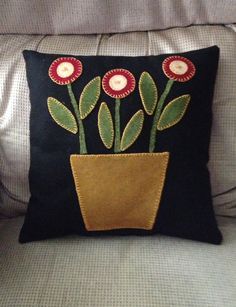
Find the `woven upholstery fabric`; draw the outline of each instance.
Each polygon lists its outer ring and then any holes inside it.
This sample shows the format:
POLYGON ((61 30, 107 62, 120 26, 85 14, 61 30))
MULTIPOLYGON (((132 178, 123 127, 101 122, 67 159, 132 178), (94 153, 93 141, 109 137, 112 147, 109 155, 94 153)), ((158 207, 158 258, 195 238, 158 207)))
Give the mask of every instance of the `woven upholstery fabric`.
POLYGON ((43 34, 76 34, 139 31, 170 28, 170 27, 212 23, 217 24, 235 22, 236 10, 236 2, 233 0, 179 0, 175 1, 171 0, 111 0, 107 1, 95 0, 83 1, 85 0, 59 0, 55 1, 41 0, 10 0, 1 0, 0 7, 0 33, 43 34))
POLYGON ((0 213, 4 213, 8 215, 23 214, 29 198, 28 179, 27 175, 29 166, 29 107, 27 83, 26 78, 23 60, 21 57, 21 51, 26 45, 32 48, 36 48, 42 37, 12 36, 2 35, 0 38, 0 69, 1 73, 0 84, 0 174, 1 186, 0 199, 1 203, 0 208, 0 213))
POLYGON ((29 122, 30 104, 24 62, 21 51, 25 49, 37 50, 42 52, 89 55, 125 55, 129 56, 152 55, 169 52, 181 52, 210 46, 215 44, 219 46, 221 51, 213 108, 214 115, 209 166, 212 177, 212 189, 216 214, 236 216, 236 141, 236 122, 235 118, 236 110, 236 60, 236 34, 233 29, 222 26, 193 26, 186 28, 177 28, 169 30, 109 35, 53 36, 27 36, 5 35, 0 36, 0 69, 1 73, 0 84, 0 176, 1 180, 0 191, 0 213, 6 216, 13 216, 25 213, 29 197, 28 177, 29 163, 29 122))
POLYGON ((193 306, 206 307, 234 307, 236 303, 236 218, 222 218, 218 221, 224 237, 224 243, 219 246, 160 236, 147 237, 93 238, 69 237, 21 245, 17 243, 18 233, 23 221, 22 217, 0 222, 0 305, 5 307, 20 306, 29 307, 48 306, 63 307, 67 306, 126 307, 139 307, 174 306, 189 307, 193 306))

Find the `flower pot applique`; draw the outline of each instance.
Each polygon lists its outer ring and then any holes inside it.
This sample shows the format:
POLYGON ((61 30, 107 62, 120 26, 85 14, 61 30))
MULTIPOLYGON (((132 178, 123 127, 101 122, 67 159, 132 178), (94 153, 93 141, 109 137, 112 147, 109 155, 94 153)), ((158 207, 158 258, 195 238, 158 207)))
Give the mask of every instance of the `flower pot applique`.
POLYGON ((122 100, 135 90, 136 83, 133 74, 127 70, 123 69, 113 69, 105 74, 102 80, 102 86, 105 93, 112 98, 114 98, 115 108, 114 122, 108 106, 106 102, 102 102, 99 108, 98 115, 98 128, 101 139, 105 147, 111 149, 114 144, 114 154, 94 155, 71 155, 71 163, 81 210, 86 229, 90 231, 121 229, 140 229, 151 230, 154 224, 159 206, 169 157, 169 153, 151 153, 121 154, 133 144, 139 136, 143 127, 144 117, 144 113, 142 109, 138 110, 131 118, 127 124, 121 136, 120 123, 120 109, 122 106, 122 100))
POLYGON ((164 184, 169 156, 168 152, 162 153, 103 154, 99 155, 72 155, 70 159, 79 203, 86 230, 91 231, 101 231, 117 229, 137 229, 152 230, 155 222, 160 203, 161 196, 164 184))
POLYGON ((74 154, 69 157, 79 203, 86 231, 103 231, 117 229, 139 229, 152 230, 156 220, 166 176, 169 158, 169 152, 155 153, 157 132, 173 126, 179 122, 186 112, 190 99, 190 95, 184 94, 174 99, 165 106, 165 101, 175 81, 180 82, 185 82, 191 79, 195 73, 194 64, 188 59, 178 56, 172 56, 164 60, 162 67, 164 73, 169 79, 163 92, 159 99, 157 85, 152 77, 146 70, 141 74, 138 85, 142 109, 137 110, 130 119, 122 132, 121 125, 120 110, 124 99, 135 91, 136 83, 134 75, 128 70, 121 68, 113 69, 107 72, 102 79, 97 77, 90 81, 83 90, 78 103, 73 93, 71 84, 82 74, 82 63, 74 58, 59 58, 52 63, 49 69, 49 77, 60 86, 66 84, 75 115, 63 104, 55 98, 48 97, 48 108, 52 117, 57 124, 74 134, 79 133, 80 149, 80 154, 74 154), (107 103, 103 101, 99 104, 97 119, 99 135, 104 146, 112 152, 108 154, 88 154, 83 121, 94 109, 98 102, 100 95, 101 87, 109 97, 114 98, 115 108, 114 114, 112 114, 107 103), (143 153, 124 153, 139 138, 145 119, 145 113, 149 116, 153 116, 153 123, 150 133, 149 152, 143 153))

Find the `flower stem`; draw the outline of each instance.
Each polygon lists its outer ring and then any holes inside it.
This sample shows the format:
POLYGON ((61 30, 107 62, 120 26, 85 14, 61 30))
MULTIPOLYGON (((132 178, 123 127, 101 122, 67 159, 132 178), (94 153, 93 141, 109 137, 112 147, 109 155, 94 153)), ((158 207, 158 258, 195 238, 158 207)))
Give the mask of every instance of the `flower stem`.
POLYGON ((80 150, 80 154, 87 154, 87 148, 86 144, 85 137, 84 129, 82 120, 80 116, 80 113, 76 99, 72 90, 72 88, 71 84, 68 84, 67 86, 69 95, 71 100, 71 103, 74 109, 74 110, 77 120, 79 127, 79 134, 80 150))
POLYGON ((118 97, 115 101, 115 137, 114 152, 116 153, 120 152, 120 100, 118 97))
POLYGON ((169 79, 166 85, 165 89, 160 98, 156 108, 152 126, 150 135, 149 152, 154 152, 156 144, 157 125, 162 111, 165 100, 170 91, 172 86, 174 82, 174 80, 169 79))

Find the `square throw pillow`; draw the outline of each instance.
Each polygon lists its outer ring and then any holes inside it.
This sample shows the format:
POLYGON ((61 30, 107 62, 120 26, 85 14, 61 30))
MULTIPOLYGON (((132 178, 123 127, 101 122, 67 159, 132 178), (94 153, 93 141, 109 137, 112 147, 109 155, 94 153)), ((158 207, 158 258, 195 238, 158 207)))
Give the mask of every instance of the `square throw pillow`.
POLYGON ((32 51, 24 51, 31 104, 30 126, 31 162, 29 173, 29 181, 31 194, 28 209, 19 239, 22 243, 70 234, 91 235, 111 234, 116 235, 148 235, 157 233, 218 244, 222 241, 222 237, 216 222, 212 205, 210 181, 207 166, 212 114, 211 107, 220 48, 214 46, 208 48, 179 54, 136 57, 98 56, 72 56, 44 54, 32 51))

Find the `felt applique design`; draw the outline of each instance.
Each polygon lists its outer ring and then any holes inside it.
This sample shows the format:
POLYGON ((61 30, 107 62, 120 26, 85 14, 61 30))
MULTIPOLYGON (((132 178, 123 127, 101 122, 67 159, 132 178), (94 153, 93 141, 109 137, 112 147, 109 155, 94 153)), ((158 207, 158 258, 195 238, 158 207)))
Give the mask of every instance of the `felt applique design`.
MULTIPOLYGON (((64 105, 64 108, 58 104, 56 106, 54 101, 54 110, 53 114, 50 108, 52 103, 48 104, 49 111, 52 117, 58 125, 73 133, 73 131, 79 131, 80 154, 87 154, 87 148, 84 129, 83 120, 85 118, 88 116, 95 106, 100 96, 101 80, 99 76, 90 81, 85 87, 80 97, 79 106, 72 89, 72 83, 77 80, 82 73, 82 62, 72 57, 63 57, 57 59, 50 65, 48 73, 52 81, 60 85, 67 85, 68 92, 74 111, 76 120, 76 124, 77 128, 72 131, 66 128, 65 122, 68 122, 68 110, 64 105), (58 114, 60 114, 60 122, 58 119, 58 114)), ((51 100, 53 99, 51 96, 51 100)))
POLYGON ((118 99, 124 98, 134 91, 136 82, 134 77, 132 73, 125 69, 114 69, 109 71, 108 71, 103 78, 102 83, 103 90, 107 93, 106 94, 113 98, 118 99))
POLYGON ((62 103, 52 97, 48 97, 48 109, 51 116, 56 123, 66 130, 74 134, 79 133, 80 155, 74 154, 69 157, 76 190, 85 226, 88 231, 106 230, 128 228, 135 228, 151 230, 156 219, 166 175, 169 158, 169 152, 153 153, 155 147, 157 130, 161 131, 171 127, 178 123, 184 115, 190 101, 190 94, 181 95, 165 105, 166 99, 175 81, 182 82, 188 81, 194 76, 195 68, 192 62, 182 57, 176 56, 165 59, 162 66, 163 71, 169 80, 161 96, 158 95, 158 89, 153 77, 146 70, 141 74, 138 84, 138 89, 143 108, 136 111, 126 125, 122 133, 120 116, 121 100, 132 94, 136 87, 135 76, 129 71, 122 68, 109 70, 102 78, 98 76, 89 81, 82 91, 78 103, 75 97, 71 85, 82 73, 82 63, 78 60, 71 58, 59 58, 52 63, 49 69, 49 75, 53 82, 67 86, 68 93, 74 110, 74 114, 62 103), (98 103, 101 92, 101 87, 108 96, 115 99, 114 119, 107 103, 101 101, 98 111, 97 119, 99 135, 104 146, 108 149, 113 149, 115 154, 95 155, 87 155, 86 136, 83 122, 95 108, 98 103), (125 154, 119 154, 131 147, 140 135, 145 121, 145 113, 149 116, 153 116, 153 122, 150 133, 149 153, 125 154))
POLYGON ((70 132, 74 134, 78 133, 78 129, 76 121, 74 116, 70 110, 63 104, 56 99, 52 97, 49 97, 47 101, 49 111, 51 116, 58 125, 70 132))
POLYGON ((181 120, 185 113, 191 98, 190 95, 183 95, 181 96, 176 98, 167 104, 162 113, 158 122, 157 127, 158 130, 164 130, 176 124, 181 120))
POLYGON ((207 167, 212 116, 212 101, 219 59, 219 48, 215 46, 209 48, 177 54, 149 56, 82 56, 47 54, 25 50, 23 56, 25 60, 27 80, 30 92, 30 157, 29 184, 31 195, 25 221, 19 239, 21 243, 73 234, 85 236, 110 235, 148 235, 161 234, 219 244, 222 237, 215 220, 212 204, 209 173, 207 167))
POLYGON ((60 85, 66 85, 71 83, 75 81, 82 73, 83 68, 82 65, 81 61, 77 60, 76 58, 70 57, 63 57, 56 59, 50 66, 49 71, 49 75, 52 80, 56 83, 60 85))
POLYGON ((139 90, 142 102, 145 110, 148 115, 152 115, 156 107, 156 106, 158 99, 158 93, 156 84, 151 75, 147 72, 143 72, 140 77, 139 82, 139 90))
POLYGON ((108 107, 106 103, 104 102, 102 102, 99 109, 98 116, 98 123, 99 133, 102 141, 105 147, 109 149, 112 147, 114 139, 114 128, 113 123, 112 116, 108 107))
POLYGON ((101 86, 101 79, 100 77, 96 77, 90 81, 84 88, 81 94, 79 104, 79 108, 81 119, 85 119, 92 111, 96 105, 100 96, 101 86))
POLYGON ((121 140, 121 151, 124 151, 128 148, 135 142, 142 130, 144 121, 144 113, 141 109, 134 114, 126 126, 123 133, 121 140))
POLYGON ((184 57, 180 56, 170 56, 163 61, 162 66, 163 71, 168 78, 179 82, 185 82, 190 80, 195 74, 196 70, 194 65, 191 61, 184 57))
POLYGON ((124 98, 134 91, 136 83, 135 79, 132 73, 127 70, 123 69, 115 69, 108 71, 105 75, 102 80, 102 87, 106 94, 115 99, 115 131, 114 152, 118 154, 121 150, 121 147, 120 142, 121 142, 120 119, 120 112, 121 98, 124 98))
POLYGON ((151 230, 155 222, 160 204, 161 197, 166 175, 169 156, 168 152, 162 153, 115 154, 91 155, 71 155, 70 159, 77 193, 86 229, 89 231, 100 231, 116 229, 140 229, 151 230))
MULTIPOLYGON (((111 97, 116 98, 115 103, 115 131, 114 152, 118 153, 127 149, 133 144, 138 137, 141 132, 143 126, 144 118, 144 114, 142 110, 137 111, 130 120, 125 128, 121 138, 120 123, 120 108, 121 102, 120 98, 123 98, 129 95, 135 88, 135 79, 133 75, 127 70, 123 69, 113 69, 115 70, 108 71, 103 78, 102 83, 103 88, 106 93, 111 97)), ((104 133, 101 132, 106 130, 101 128, 101 123, 105 122, 106 113, 100 109, 99 116, 99 128, 100 136, 105 146, 108 148, 106 143, 104 143, 104 133)), ((106 136, 110 135, 110 141, 112 135, 113 123, 107 126, 106 132, 106 136)), ((112 122, 112 117, 109 116, 109 118, 112 122)))
POLYGON ((157 134, 157 130, 163 130, 171 127, 178 123, 182 118, 186 111, 191 98, 190 95, 183 95, 176 98, 165 107, 164 112, 163 110, 165 103, 167 97, 175 81, 180 82, 184 82, 188 81, 194 77, 196 70, 194 64, 188 59, 184 57, 180 56, 170 56, 163 61, 162 65, 162 69, 164 73, 169 79, 163 92, 160 97, 156 103, 156 97, 157 89, 152 77, 146 72, 143 72, 139 80, 139 90, 141 99, 145 110, 148 115, 154 114, 152 126, 150 134, 149 148, 149 152, 154 152, 156 145, 157 134), (150 87, 153 89, 150 91, 146 90, 150 87))

